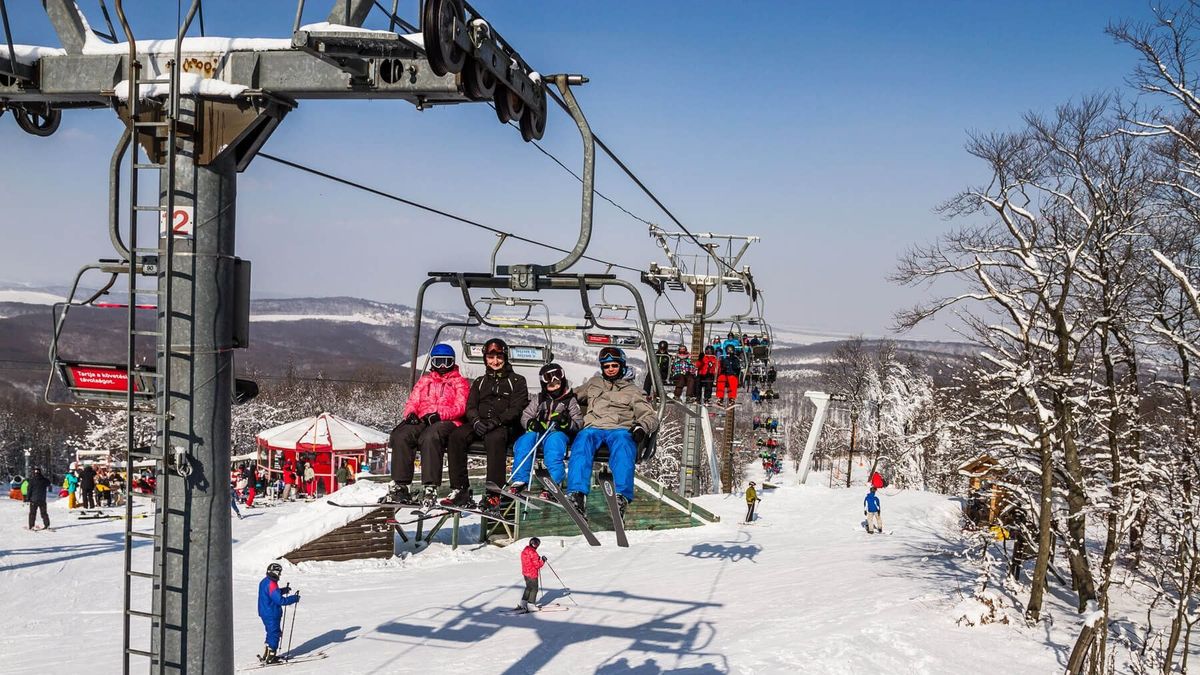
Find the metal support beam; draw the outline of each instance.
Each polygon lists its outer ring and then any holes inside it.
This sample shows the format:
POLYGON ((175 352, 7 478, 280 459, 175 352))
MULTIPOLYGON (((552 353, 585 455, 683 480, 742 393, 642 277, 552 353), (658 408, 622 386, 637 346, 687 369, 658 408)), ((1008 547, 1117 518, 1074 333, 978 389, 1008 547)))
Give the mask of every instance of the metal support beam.
POLYGON ((345 25, 357 27, 361 27, 373 6, 373 0, 337 0, 326 19, 327 23, 345 25))
MULTIPOLYGON (((172 317, 159 316, 159 333, 166 334, 166 321, 172 321, 172 345, 160 345, 159 372, 169 372, 166 407, 178 419, 191 418, 191 429, 172 427, 165 454, 175 457, 172 467, 160 480, 167 482, 167 502, 159 505, 168 521, 163 557, 164 582, 170 591, 163 613, 166 643, 159 646, 167 672, 233 673, 231 542, 227 484, 231 457, 231 412, 233 387, 234 259, 237 166, 233 154, 225 154, 206 166, 197 165, 195 139, 181 133, 175 168, 175 207, 193 206, 195 219, 194 238, 176 238, 171 264, 172 317)), ((180 99, 181 124, 196 124, 197 102, 192 99, 180 99)), ((166 293, 167 282, 160 276, 160 293, 166 293)))
POLYGON ((799 484, 805 484, 809 471, 812 458, 824 424, 830 398, 829 394, 816 391, 806 391, 804 395, 815 404, 816 410, 799 469, 799 484))
POLYGON ((64 50, 69 54, 82 54, 87 31, 75 0, 42 0, 43 5, 64 50))

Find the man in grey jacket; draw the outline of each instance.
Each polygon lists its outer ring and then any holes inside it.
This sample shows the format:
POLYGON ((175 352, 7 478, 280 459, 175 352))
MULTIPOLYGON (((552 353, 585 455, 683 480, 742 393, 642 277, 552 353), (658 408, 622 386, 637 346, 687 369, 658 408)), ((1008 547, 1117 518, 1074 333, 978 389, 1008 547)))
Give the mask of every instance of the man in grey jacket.
POLYGON ((595 450, 602 444, 606 444, 610 452, 608 465, 613 474, 613 481, 622 516, 634 495, 634 469, 638 446, 659 427, 657 415, 639 388, 624 377, 628 369, 624 352, 617 347, 604 347, 599 354, 601 372, 575 390, 576 397, 588 407, 584 419, 585 427, 577 434, 572 444, 568 465, 567 485, 568 497, 581 513, 585 513, 585 499, 590 490, 595 450))

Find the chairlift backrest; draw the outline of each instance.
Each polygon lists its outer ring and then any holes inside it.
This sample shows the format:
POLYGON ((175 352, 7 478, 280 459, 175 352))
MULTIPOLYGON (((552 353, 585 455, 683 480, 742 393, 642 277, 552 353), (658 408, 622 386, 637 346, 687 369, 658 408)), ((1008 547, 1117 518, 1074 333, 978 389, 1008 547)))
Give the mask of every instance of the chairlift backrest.
MULTIPOLYGON (((541 366, 548 364, 553 360, 553 353, 548 347, 536 345, 509 345, 509 362, 514 365, 541 366)), ((480 364, 484 363, 484 342, 465 342, 463 359, 469 362, 480 364)))

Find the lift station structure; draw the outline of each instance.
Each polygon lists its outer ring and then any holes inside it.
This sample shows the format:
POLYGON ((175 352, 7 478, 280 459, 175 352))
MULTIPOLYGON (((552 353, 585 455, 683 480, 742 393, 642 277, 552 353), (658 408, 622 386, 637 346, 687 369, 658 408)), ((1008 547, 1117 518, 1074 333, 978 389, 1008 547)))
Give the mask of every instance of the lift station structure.
POLYGON ((0 113, 10 112, 24 131, 44 137, 56 132, 64 109, 112 109, 126 126, 111 157, 109 231, 117 258, 85 266, 74 281, 77 289, 85 272, 106 276, 100 292, 57 308, 51 359, 78 405, 127 411, 127 467, 147 460, 157 465, 154 532, 135 531, 126 517, 123 665, 147 661, 152 673, 233 673, 231 549, 228 503, 232 403, 254 393, 252 383, 235 383, 232 350, 248 346, 249 264, 235 256, 237 180, 285 117, 304 99, 399 99, 422 109, 439 105, 491 101, 501 122, 515 122, 526 141, 540 138, 546 126, 548 81, 570 101, 569 84, 585 81, 581 76, 540 76, 476 10, 462 0, 423 0, 418 22, 409 24, 374 0, 333 0, 325 23, 300 26, 305 1, 299 0, 291 39, 186 37, 202 3, 192 0, 175 34, 164 40, 136 40, 121 0, 112 0, 120 34, 102 2, 112 44, 101 41, 73 0, 42 0, 62 48, 28 47, 14 44, 4 0, 0 0, 5 42, 0 43, 0 113), (91 304, 121 279, 127 284, 128 346, 125 364, 68 363, 57 352, 57 339, 71 307, 91 304), (132 554, 137 538, 153 542, 153 567, 136 570, 132 554), (366 30, 361 27, 376 6, 387 14, 390 30, 366 30), (145 445, 134 433, 140 419, 153 419, 154 441, 145 445), (138 307, 154 307, 154 324, 138 319, 138 307), (148 343, 154 344, 152 357, 137 352, 148 343), (143 195, 152 180, 158 182, 155 193, 143 195))

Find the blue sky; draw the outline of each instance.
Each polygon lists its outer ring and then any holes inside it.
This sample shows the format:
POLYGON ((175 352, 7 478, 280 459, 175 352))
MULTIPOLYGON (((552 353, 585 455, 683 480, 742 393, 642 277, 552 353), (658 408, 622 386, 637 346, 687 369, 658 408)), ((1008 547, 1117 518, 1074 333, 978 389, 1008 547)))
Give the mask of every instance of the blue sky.
MULTIPOLYGON (((690 230, 759 234, 763 239, 745 258, 768 297, 768 321, 836 333, 884 334, 893 311, 919 300, 927 291, 894 287, 885 280, 906 245, 928 242, 950 227, 932 209, 982 174, 962 149, 967 131, 1016 128, 1027 110, 1047 110, 1074 97, 1122 87, 1136 57, 1102 32, 1111 20, 1148 18, 1149 5, 1138 2, 623 2, 475 0, 474 5, 541 72, 582 72, 592 79, 577 95, 595 131, 619 153, 690 230)), ((271 138, 266 151, 506 229, 568 247, 576 240, 579 184, 495 119, 492 109, 480 104, 418 110, 396 101, 304 102, 271 138)), ((238 253, 253 261, 256 295, 347 295, 410 304, 427 270, 483 270, 494 238, 483 232, 258 160, 239 181, 238 253)), ((46 140, 25 135, 5 115, 0 121, 0 228, 9 244, 0 250, 0 280, 66 284, 81 264, 112 255, 106 232, 107 164, 120 128, 111 111, 67 111, 61 131, 46 140)), ((283 38, 289 34, 296 4, 291 1, 205 0, 207 34, 283 38)), ((645 226, 598 200, 591 254, 640 268, 659 257, 645 226)), ((599 161, 598 188, 640 216, 667 224, 667 219, 605 160, 599 161)), ((7 3, 17 43, 58 45, 38 2, 7 3)), ((128 2, 137 37, 167 37, 175 21, 174 2, 128 2)), ((565 114, 552 117, 544 145, 570 166, 580 163, 578 134, 565 114)), ((505 245, 506 262, 553 262, 540 249, 505 245)), ((305 22, 323 20, 332 1, 307 0, 305 22)), ((939 322, 913 333, 918 337, 947 337, 950 330, 939 322)), ((97 2, 80 1, 94 26, 103 25, 97 2)), ((416 0, 401 1, 402 15, 415 17, 416 0)))

